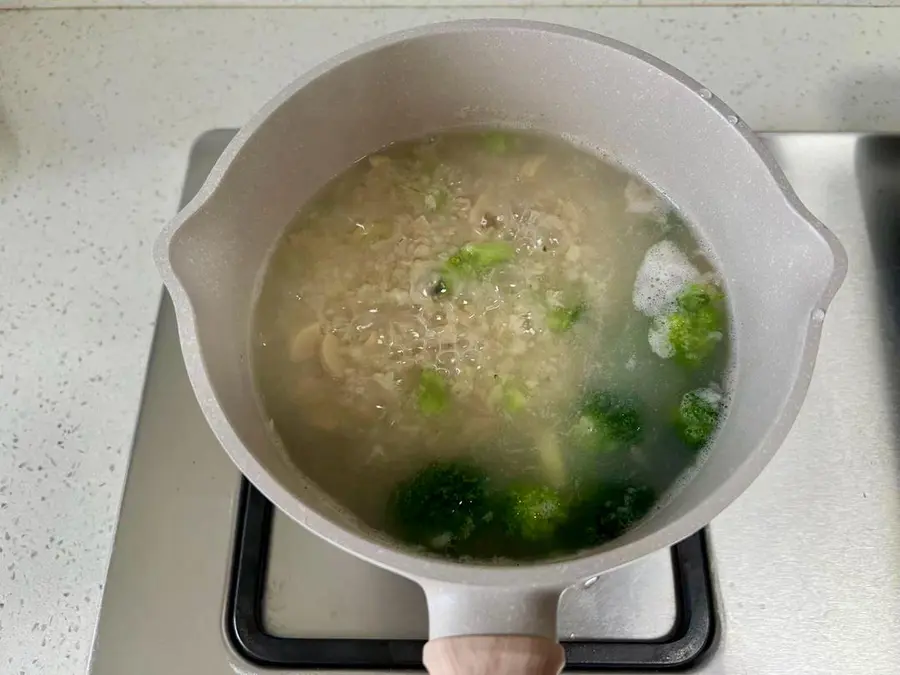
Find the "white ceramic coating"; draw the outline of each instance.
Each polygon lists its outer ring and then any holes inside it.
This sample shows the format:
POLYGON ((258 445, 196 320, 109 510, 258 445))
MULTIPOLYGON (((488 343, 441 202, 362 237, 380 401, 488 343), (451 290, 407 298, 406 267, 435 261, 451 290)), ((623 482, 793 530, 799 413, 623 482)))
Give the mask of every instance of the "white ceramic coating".
POLYGON ((477 632, 555 635, 555 604, 559 591, 576 580, 607 571, 681 539, 705 525, 752 482, 775 452, 794 420, 810 379, 824 312, 845 274, 847 258, 833 236, 800 204, 767 152, 733 112, 686 75, 627 45, 580 30, 524 21, 481 20, 436 24, 388 36, 338 56, 287 87, 243 128, 226 150, 200 193, 160 235, 154 255, 176 307, 187 370, 203 411, 220 442, 243 473, 280 508, 310 530, 353 553, 423 583, 429 599, 432 637, 477 632), (736 332, 732 407, 709 457, 692 481, 668 504, 623 537, 579 558, 512 567, 472 565, 415 555, 360 527, 289 463, 268 432, 266 420, 253 393, 247 339, 255 282, 277 237, 302 203, 342 168, 387 142, 472 124, 535 128, 605 151, 664 191, 698 227, 723 269, 736 332))

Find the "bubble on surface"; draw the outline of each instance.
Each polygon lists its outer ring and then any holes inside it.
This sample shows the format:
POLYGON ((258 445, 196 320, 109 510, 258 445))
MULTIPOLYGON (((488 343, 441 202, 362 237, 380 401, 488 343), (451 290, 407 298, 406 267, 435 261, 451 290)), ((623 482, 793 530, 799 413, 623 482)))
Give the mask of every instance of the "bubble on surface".
POLYGON ((677 298, 684 286, 700 279, 700 273, 683 252, 671 241, 665 240, 652 246, 648 249, 638 270, 633 292, 633 304, 635 309, 648 316, 654 317, 673 309, 677 298))

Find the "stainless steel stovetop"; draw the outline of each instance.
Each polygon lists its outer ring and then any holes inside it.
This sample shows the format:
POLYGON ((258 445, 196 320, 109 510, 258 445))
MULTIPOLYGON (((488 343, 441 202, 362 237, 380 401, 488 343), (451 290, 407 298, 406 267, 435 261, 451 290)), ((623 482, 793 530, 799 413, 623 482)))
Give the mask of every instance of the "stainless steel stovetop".
MULTIPOLYGON (((900 326, 900 137, 835 134, 771 134, 764 136, 805 204, 839 236, 850 256, 850 272, 828 315, 815 376, 799 419, 778 456, 751 489, 711 525, 708 532, 712 597, 715 603, 715 637, 688 670, 705 675, 838 674, 894 675, 900 671, 900 326)), ((235 628, 235 545, 245 543, 236 534, 246 512, 239 476, 209 430, 195 402, 183 366, 171 304, 163 297, 90 670, 93 675, 153 675, 298 672, 257 665, 235 628)), ((274 645, 324 639, 333 647, 363 639, 409 643, 428 635, 424 599, 417 586, 338 551, 276 512, 267 526, 253 592, 260 600, 249 605, 252 621, 274 645)), ((687 614, 674 556, 666 550, 565 593, 559 625, 562 638, 665 643, 687 614)), ((233 132, 218 129, 201 137, 191 152, 185 196, 194 194, 233 132)))

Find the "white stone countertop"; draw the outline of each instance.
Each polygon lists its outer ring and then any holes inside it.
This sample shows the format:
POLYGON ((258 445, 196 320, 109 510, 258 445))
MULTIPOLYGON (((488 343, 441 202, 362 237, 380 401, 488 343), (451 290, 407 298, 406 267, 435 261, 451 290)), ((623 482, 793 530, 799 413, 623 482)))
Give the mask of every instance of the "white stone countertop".
POLYGON ((171 8, 200 7, 260 7, 337 8, 407 7, 430 8, 502 6, 527 7, 627 7, 660 8, 710 6, 801 7, 812 6, 825 7, 884 7, 897 6, 897 0, 506 0, 502 2, 483 0, 0 0, 0 8, 59 8, 138 7, 171 8))
POLYGON ((191 140, 210 127, 239 125, 279 88, 323 58, 372 36, 416 24, 458 17, 517 16, 574 24, 631 42, 686 70, 739 111, 750 126, 760 130, 900 130, 900 12, 885 8, 821 6, 673 7, 664 0, 649 8, 637 0, 604 7, 564 7, 348 9, 344 9, 244 8, 12 11, 0 13, 0 529, 0 675, 84 673, 98 611, 161 286, 150 260, 150 244, 162 224, 175 212, 191 140))

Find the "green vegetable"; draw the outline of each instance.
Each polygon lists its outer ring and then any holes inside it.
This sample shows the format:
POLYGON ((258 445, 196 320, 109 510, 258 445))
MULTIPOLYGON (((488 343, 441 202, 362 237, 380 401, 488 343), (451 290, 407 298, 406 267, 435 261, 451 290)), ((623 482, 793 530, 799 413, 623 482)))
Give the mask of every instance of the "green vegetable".
POLYGON ((641 416, 635 401, 605 391, 591 394, 586 398, 572 432, 576 439, 581 441, 596 449, 607 451, 618 450, 634 444, 640 441, 643 431, 641 416))
POLYGON ((705 388, 695 390, 687 393, 683 396, 676 416, 675 425, 681 439, 691 448, 698 449, 703 447, 717 428, 722 410, 722 396, 717 392, 705 388))
POLYGON ((512 384, 508 384, 503 387, 502 403, 504 410, 510 413, 515 413, 520 411, 525 408, 528 402, 528 396, 522 388, 512 384))
POLYGON ((499 155, 503 154, 514 147, 515 142, 515 138, 506 132, 500 131, 490 131, 484 133, 482 137, 484 148, 490 153, 499 155))
POLYGON ((563 306, 550 308, 547 315, 547 326, 550 331, 556 333, 561 333, 569 331, 582 316, 586 309, 585 303, 579 303, 569 307, 563 306))
POLYGON ((507 242, 499 241, 470 243, 463 246, 446 261, 441 279, 448 292, 452 293, 460 280, 479 279, 484 277, 493 269, 511 260, 515 254, 515 249, 513 245, 507 242))
POLYGON ((466 244, 448 258, 444 264, 439 282, 440 291, 439 295, 453 294, 464 281, 483 278, 493 269, 513 259, 515 255, 515 248, 511 243, 502 241, 489 241, 466 244))
POLYGON ((489 491, 489 479, 486 473, 479 468, 465 461, 444 461, 431 464, 406 481, 396 487, 389 502, 388 521, 392 531, 409 543, 422 545, 434 551, 451 551, 471 537, 478 528, 488 523, 493 518, 492 501, 489 491))
POLYGON ((515 248, 511 243, 502 241, 489 241, 491 242, 470 243, 465 245, 449 258, 446 264, 447 268, 475 277, 482 276, 494 268, 512 260, 515 254, 515 248))
POLYGON ((450 402, 450 394, 449 385, 445 378, 435 370, 430 369, 421 371, 417 391, 418 407, 424 415, 434 415, 440 413, 446 409, 450 402))
POLYGON ((711 355, 721 340, 725 329, 725 317, 722 302, 724 296, 718 288, 711 284, 690 284, 677 298, 677 309, 665 319, 668 339, 677 360, 685 365, 696 366, 711 355))
POLYGON ((549 539, 565 521, 568 514, 566 505, 560 494, 551 487, 536 485, 518 485, 510 488, 502 495, 507 505, 503 512, 503 524, 508 534, 530 541, 549 539))
POLYGON ((644 517, 656 502, 656 494, 651 488, 622 481, 598 486, 583 493, 571 508, 571 515, 561 529, 560 538, 562 544, 572 549, 578 549, 602 544, 619 536, 644 517))

